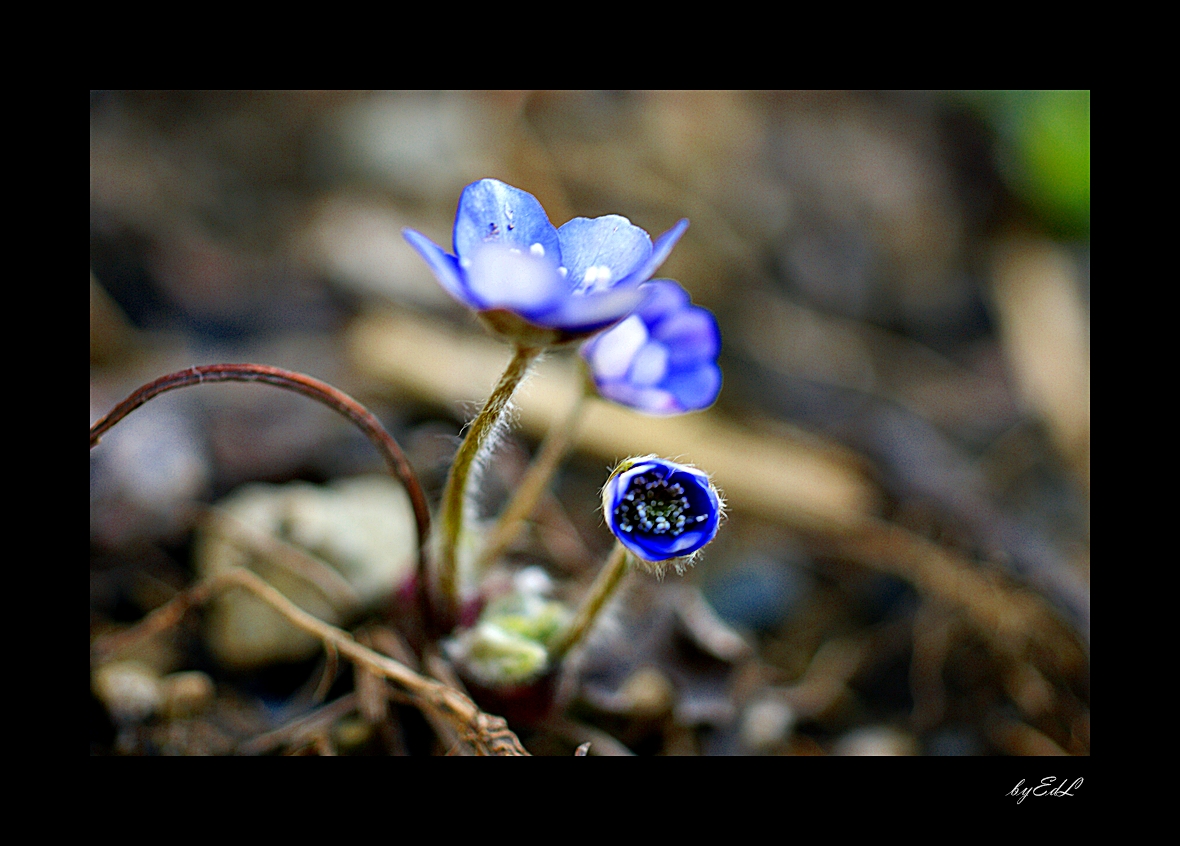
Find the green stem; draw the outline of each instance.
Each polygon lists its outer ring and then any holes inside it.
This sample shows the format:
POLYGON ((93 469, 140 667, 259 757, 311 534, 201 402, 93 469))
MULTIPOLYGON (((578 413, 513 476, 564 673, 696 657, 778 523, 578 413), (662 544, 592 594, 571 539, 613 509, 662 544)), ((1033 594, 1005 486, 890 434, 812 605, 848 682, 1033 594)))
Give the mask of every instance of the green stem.
POLYGON ((575 438, 588 392, 583 390, 579 395, 564 421, 550 429, 543 440, 536 457, 517 486, 512 498, 499 517, 489 539, 481 551, 474 570, 478 573, 497 560, 517 537, 523 524, 532 513, 575 438))
POLYGON ((596 578, 575 618, 566 630, 559 635, 549 647, 550 662, 555 666, 584 638, 608 600, 613 595, 629 567, 631 555, 622 544, 617 542, 603 568, 596 578))
POLYGON ((518 346, 504 373, 482 409, 470 426, 452 464, 443 494, 440 522, 441 544, 438 566, 438 583, 442 601, 452 618, 457 607, 458 597, 456 571, 457 549, 462 533, 466 510, 468 481, 476 460, 490 444, 490 439, 506 409, 512 394, 527 374, 530 367, 542 350, 538 348, 518 346))

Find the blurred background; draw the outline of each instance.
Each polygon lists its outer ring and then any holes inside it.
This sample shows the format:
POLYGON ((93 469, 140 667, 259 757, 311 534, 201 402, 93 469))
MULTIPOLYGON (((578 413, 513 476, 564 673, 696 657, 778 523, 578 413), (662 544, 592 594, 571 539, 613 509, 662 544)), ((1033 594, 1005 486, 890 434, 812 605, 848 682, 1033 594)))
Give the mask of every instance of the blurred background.
MULTIPOLYGON (((587 412, 577 446, 500 576, 535 567, 573 601, 612 545, 596 496, 615 460, 649 452, 694 463, 712 474, 730 503, 729 520, 693 570, 660 583, 633 575, 609 623, 587 650, 566 715, 520 736, 533 754, 565 754, 590 739, 593 753, 706 754, 1088 755, 1089 751, 1089 249, 1089 91, 935 92, 90 92, 90 358, 92 423, 142 383, 190 365, 248 361, 309 373, 365 402, 402 445, 435 503, 460 431, 510 357, 438 284, 399 232, 412 225, 446 248, 461 188, 489 175, 535 194, 556 226, 575 216, 623 215, 655 236, 687 216, 692 226, 657 275, 676 279, 721 323, 723 390, 714 408, 681 418, 653 420, 598 401, 587 412)), ((212 505, 280 538, 360 566, 320 613, 341 625, 397 624, 381 601, 412 567, 413 525, 401 492, 353 483, 381 472, 381 460, 358 431, 310 400, 263 386, 217 385, 170 393, 129 416, 91 452, 91 639, 136 621, 232 554, 210 529, 194 530, 194 507, 212 505)), ((91 669, 91 754, 370 753, 437 752, 405 706, 381 718, 340 707, 311 735, 280 731, 350 691, 347 669, 329 671, 315 645, 239 643, 233 609, 214 607, 117 662, 91 669)), ((551 353, 519 395, 516 419, 484 475, 482 510, 493 517, 546 430, 574 401, 573 351, 551 353)))

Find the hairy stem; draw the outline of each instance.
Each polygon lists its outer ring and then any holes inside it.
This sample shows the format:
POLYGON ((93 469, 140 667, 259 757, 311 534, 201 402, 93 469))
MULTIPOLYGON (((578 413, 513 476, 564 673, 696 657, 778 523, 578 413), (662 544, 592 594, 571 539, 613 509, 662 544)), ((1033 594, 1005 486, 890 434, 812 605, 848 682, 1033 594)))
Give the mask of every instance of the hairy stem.
POLYGON ((476 460, 490 444, 491 437, 507 408, 512 394, 527 374, 531 365, 541 353, 540 348, 518 346, 512 359, 481 411, 470 425, 451 466, 443 494, 440 519, 441 537, 438 564, 438 588, 447 612, 453 619, 457 608, 458 596, 456 571, 457 549, 462 533, 466 512, 468 481, 476 460))
POLYGON ((561 633, 549 647, 550 662, 556 666, 569 652, 575 646, 582 641, 606 603, 615 592, 629 567, 630 554, 621 543, 616 543, 606 563, 595 579, 575 618, 566 630, 561 633))
POLYGON ((523 523, 531 515, 574 439, 581 419, 582 411, 588 394, 584 390, 578 396, 566 419, 548 431, 534 460, 517 486, 511 499, 499 517, 489 539, 480 553, 476 566, 476 572, 480 572, 499 558, 518 535, 523 523))

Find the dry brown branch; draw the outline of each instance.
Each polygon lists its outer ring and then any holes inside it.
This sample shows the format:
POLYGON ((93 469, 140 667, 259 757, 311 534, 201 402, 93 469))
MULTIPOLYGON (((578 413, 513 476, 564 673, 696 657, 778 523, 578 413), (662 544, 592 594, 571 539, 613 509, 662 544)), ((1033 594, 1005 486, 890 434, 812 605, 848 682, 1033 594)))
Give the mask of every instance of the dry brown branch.
POLYGON ((154 609, 135 625, 123 630, 103 635, 94 640, 91 645, 91 657, 94 664, 102 664, 112 660, 118 653, 140 642, 167 631, 177 625, 190 609, 203 605, 223 587, 217 579, 201 581, 177 594, 173 598, 154 609))
POLYGON ((312 694, 312 701, 316 703, 323 703, 337 678, 339 665, 339 655, 336 649, 325 643, 325 650, 326 660, 316 687, 312 694))
MULTIPOLYGON (((427 563, 426 546, 431 532, 429 506, 417 476, 397 441, 386 431, 378 419, 356 400, 333 386, 307 375, 251 362, 195 366, 160 377, 140 387, 90 427, 90 449, 94 448, 105 434, 133 411, 161 394, 178 389, 207 383, 236 382, 267 384, 306 396, 330 408, 348 419, 362 431, 382 456, 390 473, 402 483, 411 501, 418 532, 418 572, 420 585, 427 585, 427 563)), ((431 619, 431 609, 424 594, 420 598, 426 618, 431 619)))
POLYGON ((1055 671, 1071 674, 1087 662, 1084 648, 1063 621, 1034 593, 1013 587, 997 575, 981 570, 969 561, 925 538, 892 524, 877 520, 865 520, 858 530, 816 538, 817 544, 850 561, 906 580, 925 596, 946 606, 962 610, 973 627, 995 647, 998 654, 1017 660, 1026 660, 1033 648, 1053 663, 1055 671))
POLYGON ((362 603, 355 589, 334 567, 308 551, 238 519, 224 509, 210 506, 200 508, 200 519, 207 529, 245 551, 256 555, 296 576, 313 587, 335 608, 347 614, 355 611, 362 603))
POLYGON ((372 672, 394 682, 412 696, 420 708, 429 708, 441 715, 472 748, 477 755, 524 756, 529 754, 502 718, 482 712, 469 697, 445 685, 422 676, 400 663, 361 645, 347 632, 323 622, 295 605, 280 592, 253 573, 240 568, 234 568, 193 586, 150 614, 139 624, 126 631, 100 639, 92 645, 92 655, 98 662, 116 650, 150 634, 160 632, 177 623, 188 609, 207 601, 218 592, 236 587, 247 590, 269 605, 296 627, 318 638, 324 645, 372 672))
POLYGON ((802 678, 783 690, 785 697, 799 714, 808 717, 818 716, 834 705, 847 691, 847 685, 869 654, 869 644, 863 639, 846 638, 826 642, 818 649, 802 678))

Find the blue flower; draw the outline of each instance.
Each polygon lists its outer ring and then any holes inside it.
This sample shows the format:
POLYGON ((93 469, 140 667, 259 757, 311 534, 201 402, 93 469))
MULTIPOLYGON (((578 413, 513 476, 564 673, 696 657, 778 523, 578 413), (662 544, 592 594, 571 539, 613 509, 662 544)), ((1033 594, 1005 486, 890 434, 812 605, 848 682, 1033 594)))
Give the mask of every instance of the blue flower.
POLYGON ((453 230, 454 255, 450 255, 424 235, 412 229, 402 230, 405 238, 425 260, 442 286, 457 300, 480 314, 487 326, 512 340, 530 346, 546 346, 587 337, 620 321, 642 303, 647 293, 640 288, 664 261, 689 224, 684 219, 653 243, 647 233, 620 215, 572 219, 556 230, 534 196, 495 179, 484 179, 468 185, 461 194, 453 230))
POLYGON ((649 296, 634 313, 612 328, 594 337, 583 346, 581 353, 587 363, 598 393, 605 398, 647 414, 670 415, 703 409, 714 402, 721 388, 721 373, 716 361, 721 346, 717 321, 707 309, 692 305, 688 293, 675 281, 661 279, 644 284, 649 296))
POLYGON ((625 547, 645 562, 657 563, 690 556, 711 541, 717 533, 722 512, 720 496, 707 475, 693 467, 652 456, 624 461, 613 473, 603 489, 603 510, 608 527, 625 547))

